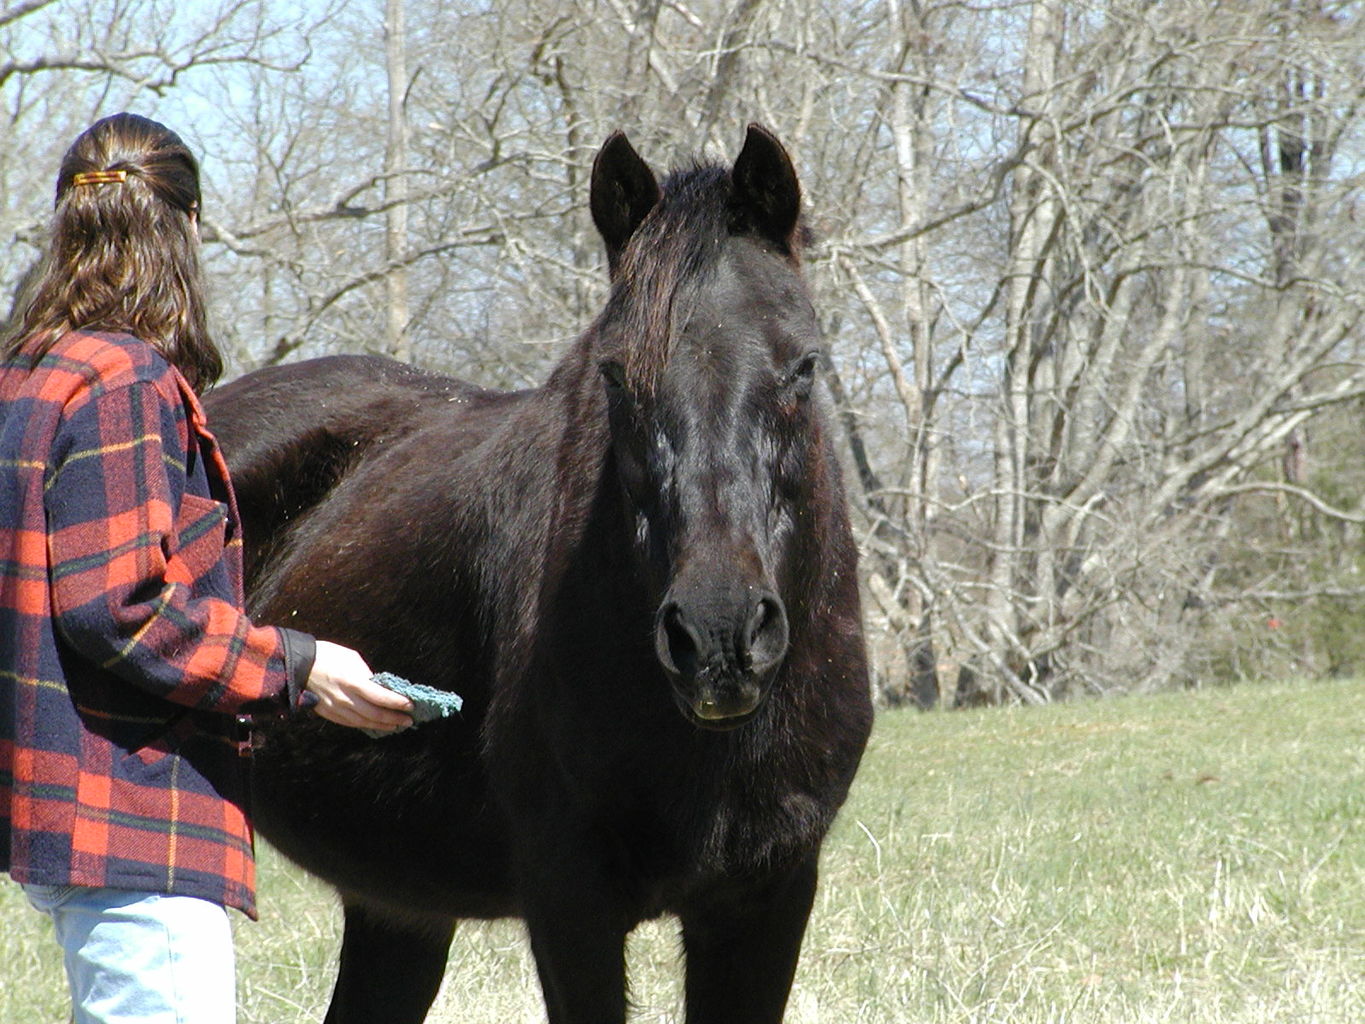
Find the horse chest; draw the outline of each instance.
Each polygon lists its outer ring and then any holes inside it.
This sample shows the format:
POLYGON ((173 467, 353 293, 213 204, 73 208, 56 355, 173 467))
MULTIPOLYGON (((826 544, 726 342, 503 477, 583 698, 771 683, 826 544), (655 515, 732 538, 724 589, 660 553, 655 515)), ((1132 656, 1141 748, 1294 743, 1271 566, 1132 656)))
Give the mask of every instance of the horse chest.
POLYGON ((802 783, 803 774, 777 771, 778 762, 754 764, 742 758, 716 756, 711 759, 679 758, 671 763, 656 765, 652 773, 635 772, 629 787, 618 787, 598 807, 581 809, 598 821, 615 860, 641 879, 671 880, 684 887, 709 877, 740 873, 805 853, 817 846, 829 824, 829 801, 802 783))

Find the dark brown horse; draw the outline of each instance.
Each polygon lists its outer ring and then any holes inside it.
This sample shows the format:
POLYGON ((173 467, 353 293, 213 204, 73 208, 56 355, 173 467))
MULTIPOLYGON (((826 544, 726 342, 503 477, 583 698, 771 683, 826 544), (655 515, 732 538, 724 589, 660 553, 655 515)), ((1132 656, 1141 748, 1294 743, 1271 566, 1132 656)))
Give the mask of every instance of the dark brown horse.
POLYGON ((271 728, 255 761, 255 817, 261 832, 290 857, 337 887, 345 904, 345 937, 329 1022, 420 1022, 439 986, 457 918, 524 917, 552 1024, 619 1024, 626 1016, 625 936, 639 921, 668 912, 681 919, 689 1024, 770 1024, 782 1018, 815 888, 819 847, 855 773, 871 722, 852 537, 818 377, 822 356, 817 324, 800 271, 799 183, 779 141, 755 125, 733 167, 701 167, 674 174, 661 185, 621 134, 606 142, 593 168, 590 206, 608 253, 613 289, 603 312, 538 390, 498 394, 371 357, 338 357, 253 373, 210 396, 210 417, 229 456, 243 506, 255 616, 358 646, 373 666, 464 695, 463 714, 378 741, 310 719, 271 728))

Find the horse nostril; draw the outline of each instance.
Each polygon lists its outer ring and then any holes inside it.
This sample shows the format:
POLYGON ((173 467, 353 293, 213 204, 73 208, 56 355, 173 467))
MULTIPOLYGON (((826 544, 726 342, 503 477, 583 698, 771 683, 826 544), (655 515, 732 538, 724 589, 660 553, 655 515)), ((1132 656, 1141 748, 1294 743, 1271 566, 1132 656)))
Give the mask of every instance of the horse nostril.
POLYGON ((658 648, 661 659, 679 675, 689 678, 695 676, 699 666, 699 640, 687 623, 679 604, 671 603, 663 611, 660 617, 658 648))
POLYGON ((758 599, 747 624, 744 640, 744 656, 746 667, 753 671, 761 671, 780 661, 785 654, 788 640, 787 618, 782 602, 772 595, 758 599))

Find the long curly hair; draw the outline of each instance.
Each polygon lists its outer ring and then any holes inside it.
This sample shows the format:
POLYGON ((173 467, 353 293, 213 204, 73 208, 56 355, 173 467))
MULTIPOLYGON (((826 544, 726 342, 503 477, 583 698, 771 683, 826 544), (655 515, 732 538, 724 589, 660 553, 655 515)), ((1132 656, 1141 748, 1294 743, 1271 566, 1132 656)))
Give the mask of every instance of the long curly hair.
POLYGON ((4 357, 27 353, 36 363, 66 331, 80 329, 130 333, 154 346, 201 393, 223 374, 222 356, 208 331, 197 227, 201 198, 198 162, 178 135, 160 123, 122 112, 96 122, 76 139, 62 161, 56 184, 55 212, 45 264, 21 303, 15 326, 0 345, 4 357))

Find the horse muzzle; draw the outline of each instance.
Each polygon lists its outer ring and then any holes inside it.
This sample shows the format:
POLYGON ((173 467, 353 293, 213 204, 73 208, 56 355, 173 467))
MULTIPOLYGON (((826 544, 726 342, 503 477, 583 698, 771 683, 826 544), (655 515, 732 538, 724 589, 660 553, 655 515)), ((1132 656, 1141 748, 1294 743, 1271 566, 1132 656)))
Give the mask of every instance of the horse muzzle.
POLYGON ((769 590, 747 587, 738 600, 726 600, 724 595, 688 600, 686 595, 670 595, 661 606, 656 623, 656 653, 672 684, 678 703, 690 721, 704 728, 721 729, 736 727, 753 717, 765 697, 771 680, 785 657, 788 645, 787 615, 782 600, 769 590))

